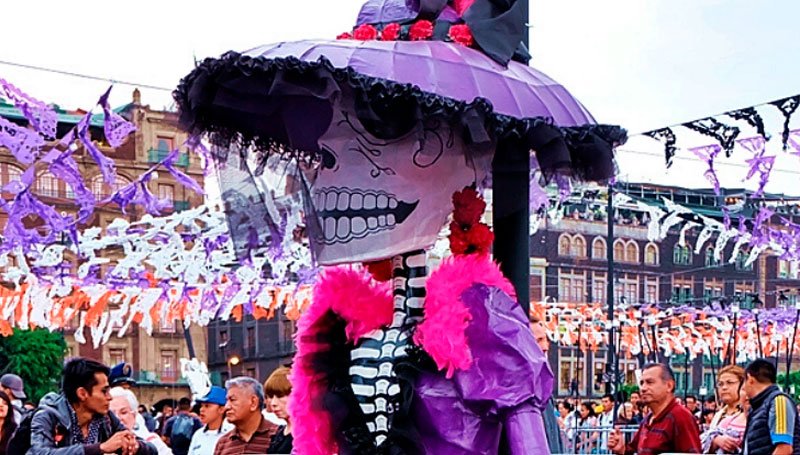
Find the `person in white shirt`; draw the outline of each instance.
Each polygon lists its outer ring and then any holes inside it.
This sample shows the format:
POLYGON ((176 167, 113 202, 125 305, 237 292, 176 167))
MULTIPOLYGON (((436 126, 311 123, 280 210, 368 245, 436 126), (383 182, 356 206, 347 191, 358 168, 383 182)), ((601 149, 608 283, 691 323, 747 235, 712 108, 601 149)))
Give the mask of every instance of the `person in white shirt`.
POLYGON ((601 402, 604 411, 600 415, 598 425, 603 428, 600 435, 600 443, 599 447, 604 451, 608 451, 608 437, 610 430, 614 428, 615 412, 615 402, 613 394, 607 394, 602 397, 601 402))
POLYGON ((226 399, 226 390, 217 386, 212 386, 207 395, 197 400, 197 403, 201 404, 199 417, 204 427, 194 433, 191 442, 188 455, 213 455, 217 442, 221 436, 232 430, 234 426, 224 420, 226 399))
POLYGON ((139 403, 132 391, 119 387, 112 387, 109 392, 112 398, 110 405, 110 409, 119 419, 122 424, 133 432, 135 436, 154 446, 157 450, 159 455, 173 455, 172 451, 157 434, 151 432, 147 429, 142 420, 141 426, 137 421, 139 403))

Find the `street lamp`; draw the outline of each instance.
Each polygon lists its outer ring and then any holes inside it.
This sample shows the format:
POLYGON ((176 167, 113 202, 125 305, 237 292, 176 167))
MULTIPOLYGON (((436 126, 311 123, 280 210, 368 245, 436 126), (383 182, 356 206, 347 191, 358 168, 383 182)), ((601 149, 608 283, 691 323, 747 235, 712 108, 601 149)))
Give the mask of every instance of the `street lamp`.
POLYGON ((227 359, 228 371, 228 376, 230 380, 232 377, 232 367, 238 365, 241 360, 238 355, 234 355, 227 359))

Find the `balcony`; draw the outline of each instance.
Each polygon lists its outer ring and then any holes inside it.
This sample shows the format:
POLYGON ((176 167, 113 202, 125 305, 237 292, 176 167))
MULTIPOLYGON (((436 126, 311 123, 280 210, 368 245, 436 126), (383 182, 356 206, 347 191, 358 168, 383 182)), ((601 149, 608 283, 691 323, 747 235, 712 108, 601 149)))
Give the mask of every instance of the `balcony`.
MULTIPOLYGON (((164 160, 172 152, 167 150, 150 149, 148 152, 148 163, 158 163, 164 160)), ((189 157, 187 153, 180 152, 176 161, 176 165, 184 168, 189 166, 189 157)))
POLYGON ((185 384, 186 382, 180 375, 180 371, 174 368, 168 369, 160 369, 155 371, 141 370, 138 376, 137 382, 145 384, 185 384))

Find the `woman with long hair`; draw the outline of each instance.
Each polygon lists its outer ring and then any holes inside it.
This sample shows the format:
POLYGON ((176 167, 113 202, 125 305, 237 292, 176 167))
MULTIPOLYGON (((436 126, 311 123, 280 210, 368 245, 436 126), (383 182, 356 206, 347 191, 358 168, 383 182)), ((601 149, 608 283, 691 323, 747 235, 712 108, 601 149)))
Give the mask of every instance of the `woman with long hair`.
POLYGON ((599 437, 599 433, 596 429, 598 424, 594 407, 594 402, 586 401, 579 406, 577 443, 575 448, 577 453, 582 453, 586 454, 593 453, 597 441, 599 437))
POLYGON ((285 421, 286 425, 280 426, 277 432, 273 437, 267 453, 283 454, 292 452, 293 443, 292 426, 292 419, 288 412, 288 406, 289 398, 292 388, 289 379, 291 369, 282 366, 278 368, 269 376, 264 385, 264 392, 267 399, 267 408, 279 418, 285 421))
POLYGON ((0 391, 0 455, 4 455, 7 453, 7 449, 9 442, 17 427, 13 412, 13 406, 10 397, 4 392, 0 391))
POLYGON ((708 428, 701 436, 704 453, 723 454, 736 454, 741 452, 743 438, 746 426, 746 415, 741 404, 742 388, 745 378, 745 370, 737 365, 728 365, 720 370, 718 376, 717 392, 719 399, 723 404, 722 408, 715 415, 708 428))

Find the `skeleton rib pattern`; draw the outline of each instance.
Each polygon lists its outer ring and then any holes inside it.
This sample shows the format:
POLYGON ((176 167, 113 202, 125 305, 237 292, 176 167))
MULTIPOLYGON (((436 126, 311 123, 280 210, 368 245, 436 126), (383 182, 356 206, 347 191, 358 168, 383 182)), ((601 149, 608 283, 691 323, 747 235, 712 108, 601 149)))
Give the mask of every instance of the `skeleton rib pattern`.
POLYGON ((422 320, 425 294, 425 283, 427 276, 426 256, 423 250, 396 256, 392 259, 394 307, 393 322, 387 327, 376 330, 364 336, 351 354, 351 361, 349 371, 352 389, 366 418, 368 430, 373 434, 376 446, 380 446, 386 439, 392 424, 392 417, 399 404, 400 386, 394 370, 395 363, 405 357, 413 326, 422 320))

